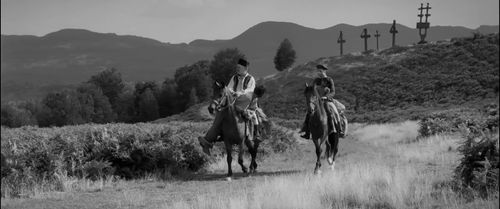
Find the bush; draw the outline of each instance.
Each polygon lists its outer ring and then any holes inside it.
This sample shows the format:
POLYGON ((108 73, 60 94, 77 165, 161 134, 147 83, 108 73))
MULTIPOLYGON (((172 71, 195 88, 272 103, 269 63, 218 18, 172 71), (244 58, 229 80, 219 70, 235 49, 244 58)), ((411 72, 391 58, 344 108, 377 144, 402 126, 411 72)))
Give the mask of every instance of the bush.
POLYGON ((459 183, 460 187, 459 188, 466 192, 472 192, 472 194, 466 194, 470 196, 477 194, 481 197, 488 197, 489 194, 493 194, 498 191, 499 181, 498 183, 499 173, 499 145, 498 122, 498 105, 487 105, 484 112, 488 114, 482 121, 476 122, 468 122, 462 126, 463 135, 465 139, 460 146, 458 150, 462 155, 459 166, 455 170, 455 178, 459 183), (497 123, 491 123, 491 118, 497 118, 497 123))
POLYGON ((455 177, 461 185, 462 191, 467 191, 471 190, 475 193, 482 197, 486 197, 491 194, 498 192, 499 164, 499 150, 498 133, 494 133, 488 130, 475 131, 479 127, 469 126, 465 129, 467 130, 465 135, 466 139, 458 149, 463 156, 458 167, 455 170, 455 177))
POLYGON ((114 175, 115 169, 110 162, 106 161, 96 160, 92 160, 90 161, 85 163, 80 169, 82 170, 84 178, 88 178, 92 180, 95 180, 104 178, 106 176, 114 175))
POLYGON ((443 111, 433 112, 425 116, 420 120, 418 134, 419 132, 419 138, 426 137, 437 134, 442 133, 456 132, 460 130, 461 127, 467 124, 474 124, 481 123, 480 121, 485 117, 483 113, 476 109, 468 108, 470 109, 455 109, 443 111))
POLYGON ((282 153, 286 151, 293 150, 296 148, 297 144, 294 137, 293 138, 293 133, 289 132, 287 134, 286 130, 281 129, 277 126, 273 125, 269 139, 264 140, 260 146, 259 147, 259 155, 264 156, 274 153, 282 153))
POLYGON ((69 126, 58 128, 33 128, 29 127, 14 129, 2 128, 2 153, 8 160, 15 161, 21 171, 28 169, 34 173, 37 178, 54 175, 57 171, 67 171, 69 175, 95 178, 110 174, 124 174, 123 170, 126 168, 131 171, 132 175, 122 177, 135 177, 146 172, 151 172, 168 167, 174 167, 180 169, 199 170, 207 161, 206 157, 197 147, 196 135, 207 129, 207 124, 195 125, 188 123, 172 123, 168 124, 117 124, 69 126))
MULTIPOLYGON (((20 128, 1 128, 2 192, 2 197, 19 196, 41 184, 54 185, 60 185, 58 176, 64 176, 97 180, 112 176, 117 176, 128 179, 141 177, 149 173, 160 173, 160 176, 169 176, 199 171, 217 156, 221 156, 225 149, 223 143, 217 143, 212 153, 214 157, 205 155, 199 145, 197 138, 208 130, 211 122, 170 122, 165 124, 118 124, 69 126, 50 128, 24 127, 20 128)), ((295 142, 291 136, 280 129, 273 129, 270 138, 265 140, 261 145, 259 157, 276 152, 283 152, 293 147, 295 142)), ((51 186, 57 189, 59 186, 51 186)))
POLYGON ((419 132, 419 137, 429 137, 429 136, 437 134, 447 132, 451 132, 452 128, 451 122, 443 118, 435 117, 436 116, 433 116, 422 119, 419 123, 419 127, 418 134, 419 132))

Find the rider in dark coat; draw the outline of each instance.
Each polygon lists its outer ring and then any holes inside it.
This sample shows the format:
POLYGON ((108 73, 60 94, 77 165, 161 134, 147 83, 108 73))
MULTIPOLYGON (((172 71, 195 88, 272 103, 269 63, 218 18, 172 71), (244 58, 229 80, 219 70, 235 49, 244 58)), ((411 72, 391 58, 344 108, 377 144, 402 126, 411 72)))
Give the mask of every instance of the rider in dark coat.
MULTIPOLYGON (((329 127, 332 131, 336 132, 339 131, 342 137, 345 133, 340 126, 338 131, 335 124, 340 124, 341 117, 335 103, 339 103, 334 99, 335 92, 335 88, 334 83, 332 78, 327 76, 325 72, 329 69, 324 65, 317 65, 316 67, 320 70, 319 77, 315 79, 313 85, 319 86, 319 92, 322 96, 322 99, 327 101, 325 107, 328 113, 329 127)), ((307 112, 305 120, 300 132, 305 132, 305 134, 301 136, 306 139, 310 139, 310 131, 308 125, 309 118, 311 113, 307 112)))

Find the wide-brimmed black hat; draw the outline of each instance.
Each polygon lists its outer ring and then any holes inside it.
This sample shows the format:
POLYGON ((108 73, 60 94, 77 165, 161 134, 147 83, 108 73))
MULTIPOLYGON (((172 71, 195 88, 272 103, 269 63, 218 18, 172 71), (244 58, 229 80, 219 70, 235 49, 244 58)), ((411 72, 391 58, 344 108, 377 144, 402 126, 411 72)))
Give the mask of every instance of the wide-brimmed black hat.
POLYGON ((242 58, 241 57, 238 61, 238 64, 246 67, 249 65, 249 62, 242 58))
POLYGON ((322 64, 319 64, 315 67, 318 69, 324 70, 328 70, 328 67, 326 65, 322 64))

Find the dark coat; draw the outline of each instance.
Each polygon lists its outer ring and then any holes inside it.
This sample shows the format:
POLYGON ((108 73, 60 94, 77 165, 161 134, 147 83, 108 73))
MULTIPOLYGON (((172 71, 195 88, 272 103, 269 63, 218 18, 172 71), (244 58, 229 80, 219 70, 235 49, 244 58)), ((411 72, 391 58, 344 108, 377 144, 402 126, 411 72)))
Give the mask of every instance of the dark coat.
POLYGON ((317 85, 322 87, 321 90, 323 91, 325 87, 329 88, 331 90, 322 96, 326 96, 329 101, 333 101, 333 98, 335 94, 335 89, 333 79, 330 77, 322 78, 324 77, 319 77, 314 80, 314 85, 317 85))

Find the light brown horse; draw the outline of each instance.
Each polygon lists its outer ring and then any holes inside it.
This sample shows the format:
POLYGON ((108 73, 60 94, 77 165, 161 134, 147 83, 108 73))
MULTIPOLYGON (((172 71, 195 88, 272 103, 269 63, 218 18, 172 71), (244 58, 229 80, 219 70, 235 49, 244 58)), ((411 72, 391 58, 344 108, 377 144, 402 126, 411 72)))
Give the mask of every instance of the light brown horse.
POLYGON ((315 174, 321 171, 319 169, 321 166, 320 158, 322 153, 321 145, 326 141, 326 150, 327 160, 331 167, 331 170, 334 170, 335 164, 335 157, 338 151, 339 134, 337 132, 329 134, 328 123, 327 124, 328 118, 325 106, 326 102, 322 99, 319 93, 316 85, 310 85, 306 83, 306 87, 304 93, 306 100, 307 106, 307 110, 310 115, 309 122, 310 131, 312 136, 312 140, 314 143, 316 150, 317 160, 316 165, 314 171, 315 174))
MULTIPOLYGON (((228 171, 227 176, 229 181, 233 174, 231 166, 232 160, 232 149, 233 145, 237 145, 239 150, 238 161, 244 173, 249 172, 243 161, 244 145, 247 146, 251 156, 250 172, 252 173, 256 172, 257 167, 256 158, 259 142, 251 140, 246 136, 245 123, 239 116, 234 105, 235 99, 228 88, 224 87, 221 92, 222 97, 215 108, 212 103, 209 108, 217 109, 213 127, 218 136, 221 136, 225 145, 227 157, 228 171)), ((206 139, 208 134, 204 137, 198 137, 199 141, 205 153, 210 154, 210 149, 214 145, 206 139)))

